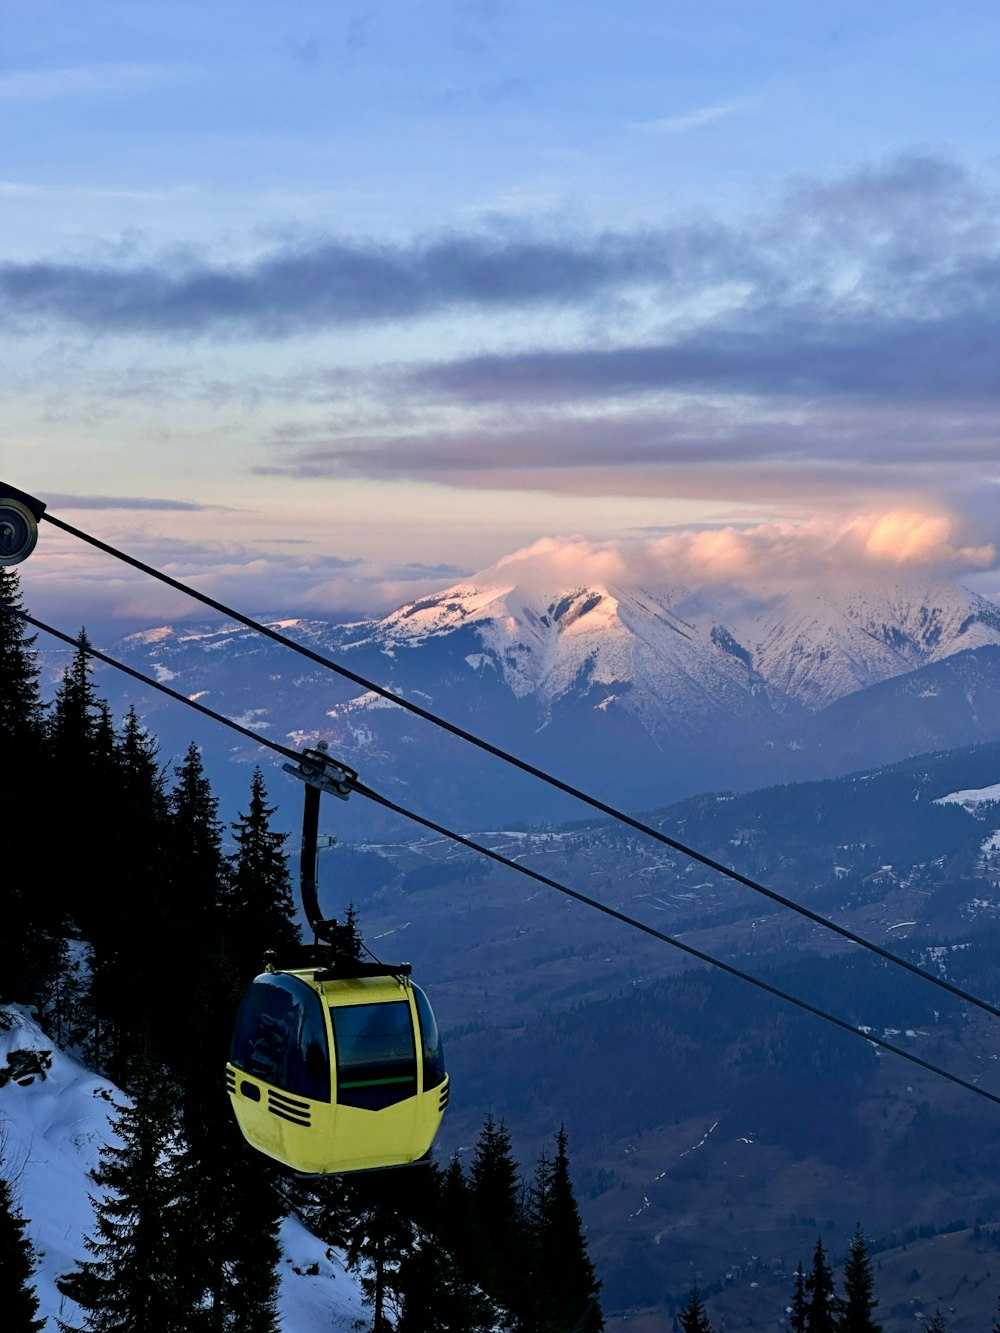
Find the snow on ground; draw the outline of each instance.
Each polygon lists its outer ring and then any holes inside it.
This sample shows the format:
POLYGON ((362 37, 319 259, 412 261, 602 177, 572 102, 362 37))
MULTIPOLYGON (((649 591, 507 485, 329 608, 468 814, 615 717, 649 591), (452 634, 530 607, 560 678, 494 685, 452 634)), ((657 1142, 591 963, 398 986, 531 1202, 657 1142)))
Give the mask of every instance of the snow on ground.
POLYGON ((959 804, 968 808, 973 808, 979 805, 1000 801, 1000 784, 978 789, 969 789, 955 792, 935 799, 933 803, 938 804, 959 804))
MULTIPOLYGON (((13 1006, 0 1011, 0 1170, 9 1182, 38 1259, 34 1282, 39 1300, 39 1316, 46 1319, 45 1333, 55 1333, 57 1318, 75 1322, 82 1312, 58 1291, 55 1280, 86 1256, 84 1238, 93 1227, 91 1170, 97 1165, 101 1147, 115 1139, 108 1120, 127 1099, 113 1084, 93 1074, 57 1048, 24 1008, 13 1006)), ((356 1278, 346 1270, 341 1256, 328 1248, 293 1218, 286 1219, 281 1230, 282 1255, 279 1303, 281 1333, 326 1333, 366 1326, 368 1319, 356 1278)))

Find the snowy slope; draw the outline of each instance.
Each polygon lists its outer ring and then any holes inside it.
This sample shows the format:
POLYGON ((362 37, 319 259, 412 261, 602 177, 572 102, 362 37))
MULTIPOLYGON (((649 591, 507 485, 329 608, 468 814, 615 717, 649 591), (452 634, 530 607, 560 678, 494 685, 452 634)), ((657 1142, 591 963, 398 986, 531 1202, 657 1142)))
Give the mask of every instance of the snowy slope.
MULTIPOLYGON (((108 1122, 123 1094, 107 1081, 92 1074, 59 1050, 22 1007, 0 1008, 0 1135, 0 1170, 11 1184, 21 1214, 27 1221, 26 1233, 39 1255, 35 1283, 46 1333, 56 1333, 56 1319, 76 1320, 83 1312, 59 1292, 55 1281, 86 1256, 84 1237, 94 1224, 90 1195, 96 1190, 88 1175, 97 1163, 102 1145, 114 1139, 108 1122), (34 1072, 11 1078, 12 1058, 19 1068, 30 1052, 39 1053, 34 1072)), ((279 1307, 282 1333, 327 1333, 331 1330, 353 1330, 366 1315, 357 1283, 337 1255, 328 1256, 327 1247, 292 1218, 284 1222, 281 1237, 283 1253, 279 1307)))

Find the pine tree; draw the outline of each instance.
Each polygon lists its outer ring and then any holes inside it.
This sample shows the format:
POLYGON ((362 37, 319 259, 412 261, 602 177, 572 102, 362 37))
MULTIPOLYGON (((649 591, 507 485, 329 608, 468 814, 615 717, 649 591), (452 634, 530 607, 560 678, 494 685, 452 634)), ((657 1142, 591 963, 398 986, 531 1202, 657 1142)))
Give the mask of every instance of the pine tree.
POLYGON ((495 1302, 480 1288, 469 1266, 467 1240, 469 1221, 469 1192, 457 1157, 442 1172, 432 1160, 419 1167, 420 1188, 408 1192, 415 1225, 414 1241, 401 1258, 395 1284, 398 1309, 396 1333, 495 1333, 501 1316, 495 1302))
POLYGON ((411 1251, 401 1263, 396 1282, 399 1306, 395 1333, 494 1333, 499 1326, 499 1312, 496 1305, 470 1278, 451 1252, 442 1246, 434 1234, 418 1235, 411 1251))
POLYGON ((79 775, 89 771, 98 753, 103 707, 94 684, 89 650, 92 646, 85 629, 81 629, 70 665, 66 670, 55 695, 49 726, 55 764, 79 775))
MULTIPOLYGON (((169 799, 169 890, 175 915, 164 920, 162 933, 172 956, 184 962, 182 987, 170 987, 169 1008, 162 1016, 164 1038, 173 1041, 174 1062, 181 1084, 185 1148, 178 1166, 182 1212, 187 1220, 182 1245, 190 1271, 199 1273, 205 1296, 207 1328, 214 1333, 237 1327, 252 1327, 256 1333, 272 1333, 276 1326, 278 1231, 285 1209, 274 1165, 246 1145, 220 1090, 238 998, 230 955, 234 913, 232 867, 222 850, 222 825, 197 746, 191 745, 176 772, 176 783, 169 799)), ((247 875, 255 874, 249 850, 243 864, 247 875)))
POLYGON ((678 1313, 678 1320, 684 1333, 712 1333, 711 1326, 700 1295, 699 1289, 695 1285, 690 1294, 688 1300, 678 1313))
POLYGON ((486 1290, 519 1320, 524 1315, 528 1304, 526 1224, 521 1205, 521 1182, 518 1167, 512 1153, 509 1134, 503 1119, 495 1120, 491 1114, 486 1118, 477 1143, 471 1166, 470 1198, 474 1265, 486 1290))
POLYGON ((32 649, 37 637, 26 632, 26 624, 20 615, 25 609, 21 601, 19 579, 15 569, 0 566, 0 748, 6 755, 15 756, 19 765, 28 761, 31 757, 24 747, 37 746, 43 719, 43 712, 39 690, 39 669, 32 649))
POLYGON ((256 1333, 278 1333, 278 1266, 281 1255, 279 1239, 280 1222, 286 1211, 275 1166, 246 1145, 226 1107, 201 1128, 195 1138, 187 1134, 175 1167, 178 1216, 183 1225, 178 1247, 178 1260, 202 1295, 203 1310, 199 1333, 227 1333, 250 1328, 256 1333))
POLYGON ((413 1252, 417 1239, 417 1232, 412 1219, 401 1205, 400 1189, 403 1183, 396 1172, 364 1173, 348 1185, 348 1194, 351 1204, 352 1218, 346 1251, 347 1264, 357 1272, 364 1300, 373 1310, 372 1333, 391 1333, 393 1323, 390 1314, 400 1302, 400 1272, 402 1264, 413 1252))
MULTIPOLYGON (((27 1224, 16 1204, 10 1182, 0 1173, 0 1308, 3 1312, 4 1333, 39 1333, 46 1323, 46 1319, 37 1317, 39 1301, 32 1279, 35 1271, 36 1259, 34 1249, 24 1233, 27 1224)), ((0 1158, 0 1170, 4 1164, 0 1158)))
POLYGON ((805 1281, 806 1302, 805 1319, 806 1333, 834 1333, 838 1326, 838 1313, 839 1303, 835 1294, 833 1275, 820 1239, 817 1238, 811 1270, 805 1281))
POLYGON ((459 1158, 455 1155, 441 1174, 440 1185, 440 1211, 437 1224, 437 1229, 443 1243, 466 1268, 471 1268, 472 1258, 472 1202, 471 1191, 459 1158))
POLYGON ((218 799, 213 795, 197 745, 191 744, 175 772, 176 782, 169 799, 166 893, 170 904, 159 925, 158 954, 184 973, 185 985, 164 987, 157 1019, 162 1050, 172 1047, 185 1096, 184 1113, 192 1134, 196 1136, 215 1114, 217 1080, 226 1060, 233 1017, 233 989, 225 958, 229 867, 222 850, 222 825, 217 816, 218 799))
POLYGON ((58 687, 47 722, 49 769, 47 777, 50 791, 59 797, 59 839, 50 840, 48 848, 50 883, 61 888, 60 913, 73 923, 77 933, 89 941, 92 926, 105 915, 100 895, 105 876, 93 876, 89 872, 91 866, 113 869, 116 858, 115 844, 116 824, 108 815, 114 807, 114 739, 107 705, 99 696, 94 684, 89 638, 82 628, 74 655, 58 687))
POLYGON ((165 868, 168 860, 167 797, 155 739, 145 729, 131 706, 119 734, 114 739, 114 770, 111 801, 115 816, 114 861, 93 891, 102 909, 87 922, 91 949, 89 990, 86 998, 87 1028, 79 1039, 90 1064, 120 1086, 126 1087, 134 1054, 148 1045, 151 1033, 150 989, 146 983, 148 940, 164 938, 163 922, 170 909, 165 868))
POLYGON ((44 715, 38 687, 39 672, 32 648, 36 637, 25 632, 17 572, 9 567, 0 567, 0 748, 7 776, 3 791, 3 823, 7 836, 8 869, 0 879, 0 912, 4 925, 4 964, 0 976, 0 1000, 33 1005, 39 1002, 66 965, 66 951, 61 942, 64 931, 61 901, 49 885, 41 892, 36 865, 39 848, 48 848, 65 792, 58 799, 42 780, 46 770, 44 715))
POLYGON ((75 1272, 60 1282, 60 1289, 85 1311, 82 1325, 59 1321, 63 1333, 196 1333, 203 1326, 204 1294, 181 1255, 180 1242, 183 1229, 177 1193, 176 1165, 179 1148, 169 1087, 162 1072, 148 1065, 137 1077, 134 1103, 120 1105, 110 1124, 118 1140, 105 1145, 92 1179, 102 1192, 92 1197, 95 1215, 94 1232, 84 1238, 90 1258, 80 1262, 75 1272))
POLYGON ((226 898, 227 929, 233 942, 236 983, 241 989, 260 968, 265 951, 273 950, 280 965, 281 958, 290 956, 300 941, 286 853, 284 847, 288 835, 271 829, 270 819, 277 807, 269 805, 262 772, 258 766, 253 771, 248 809, 232 825, 238 850, 230 857, 231 877, 226 898))
POLYGON ((926 1333, 946 1333, 947 1327, 947 1322, 939 1310, 936 1310, 931 1319, 927 1321, 925 1326, 926 1333))
POLYGON ((532 1203, 531 1229, 532 1281, 535 1326, 538 1330, 559 1333, 599 1333, 604 1327, 598 1299, 600 1286, 589 1258, 580 1215, 570 1177, 565 1126, 557 1132, 555 1157, 550 1159, 543 1152, 536 1169, 532 1203))
POLYGON ((789 1326, 792 1333, 805 1333, 807 1326, 807 1300, 804 1269, 800 1259, 795 1274, 795 1286, 793 1294, 792 1304, 789 1310, 789 1326))
POLYGON ((881 1325, 874 1321, 874 1311, 878 1303, 874 1295, 874 1279, 868 1251, 859 1222, 855 1229, 848 1254, 844 1264, 843 1282, 844 1290, 839 1326, 843 1333, 881 1333, 881 1325))

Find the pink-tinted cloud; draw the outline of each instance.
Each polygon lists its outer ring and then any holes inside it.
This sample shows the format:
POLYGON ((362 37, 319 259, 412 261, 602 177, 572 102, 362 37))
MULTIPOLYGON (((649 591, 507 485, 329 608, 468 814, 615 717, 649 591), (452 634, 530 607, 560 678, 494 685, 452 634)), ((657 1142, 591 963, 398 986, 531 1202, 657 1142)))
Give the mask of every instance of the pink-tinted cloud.
POLYGON ((564 539, 546 538, 504 558, 483 576, 495 576, 504 581, 561 588, 575 584, 629 584, 649 582, 694 586, 711 583, 758 583, 763 581, 834 576, 865 578, 917 572, 958 576, 995 567, 998 552, 992 544, 968 542, 959 532, 954 519, 946 514, 898 510, 802 523, 774 523, 684 531, 642 540, 595 542, 578 535, 564 539))
MULTIPOLYGON (((262 618, 297 616, 343 619, 379 614, 452 585, 459 577, 555 590, 595 584, 617 586, 664 584, 688 587, 717 583, 756 583, 839 576, 860 581, 915 574, 962 576, 997 569, 997 549, 962 532, 960 520, 939 510, 896 509, 795 523, 783 522, 682 530, 641 538, 598 541, 582 535, 548 536, 508 555, 476 575, 449 566, 429 567, 298 555, 133 536, 122 540, 122 549, 169 576, 241 614, 262 618)), ((84 626, 99 647, 129 629, 165 623, 203 623, 219 617, 202 603, 77 542, 59 534, 19 567, 23 602, 30 614, 72 636, 84 626)))

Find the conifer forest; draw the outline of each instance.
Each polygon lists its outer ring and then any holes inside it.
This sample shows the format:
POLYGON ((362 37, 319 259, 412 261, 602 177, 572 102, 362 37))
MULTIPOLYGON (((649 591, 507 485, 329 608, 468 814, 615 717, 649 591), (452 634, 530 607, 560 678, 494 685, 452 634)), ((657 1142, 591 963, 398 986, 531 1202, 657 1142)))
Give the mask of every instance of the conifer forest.
MULTIPOLYGON (((555 1125, 550 1149, 525 1173, 514 1157, 506 1124, 487 1112, 469 1165, 431 1161, 412 1168, 313 1180, 293 1175, 246 1145, 234 1122, 222 1082, 234 1013, 266 953, 299 942, 284 834, 274 832, 263 775, 255 769, 227 851, 215 799, 194 743, 169 773, 136 713, 115 719, 93 684, 85 636, 50 704, 42 703, 32 637, 16 615, 0 614, 0 749, 18 778, 4 792, 4 827, 25 851, 22 873, 4 875, 2 911, 5 964, 0 979, 0 1004, 29 1006, 50 1038, 127 1092, 131 1103, 113 1122, 119 1141, 102 1152, 94 1183, 103 1186, 84 1263, 60 1281, 86 1318, 60 1332, 280 1333, 276 1307, 279 1222, 291 1211, 327 1244, 342 1249, 361 1280, 375 1333, 510 1329, 546 1333, 596 1333, 605 1326, 573 1187, 566 1133, 555 1125)), ((4 1333, 32 1333, 41 1328, 31 1282, 35 1259, 0 1160, 0 1300, 4 1333)), ((0 569, 0 604, 22 608, 16 573, 0 569)))
MULTIPOLYGON (((93 1182, 101 1188, 84 1259, 59 1285, 85 1315, 59 1333, 282 1333, 277 1306, 280 1223, 292 1214, 326 1244, 343 1251, 364 1292, 372 1333, 601 1333, 607 1317, 574 1190, 567 1129, 553 1124, 549 1147, 525 1167, 513 1153, 509 1124, 484 1106, 478 1139, 465 1161, 432 1159, 416 1168, 312 1179, 293 1174, 248 1146, 233 1121, 222 1079, 235 1011, 266 956, 301 945, 285 835, 277 832, 262 770, 254 768, 240 814, 225 828, 196 744, 170 764, 134 709, 116 718, 94 685, 85 630, 52 700, 43 701, 33 637, 17 614, 0 614, 0 744, 9 776, 3 806, 7 843, 25 848, 22 873, 5 875, 2 883, 3 959, 0 1006, 28 1006, 52 1040, 129 1095, 113 1123, 117 1142, 103 1149, 93 1182)), ((861 1217, 837 1276, 820 1234, 788 1280, 787 1302, 767 1325, 800 1333, 876 1333, 881 1327, 873 1246, 861 1217)), ((32 1281, 37 1259, 6 1173, 0 1133, 0 1296, 4 1333, 40 1333, 32 1281)), ((706 1292, 696 1285, 665 1300, 673 1333, 713 1333, 706 1292)), ((17 575, 0 568, 0 605, 23 610, 17 575)), ((941 1333, 949 1316, 937 1310, 923 1325, 941 1333)))

